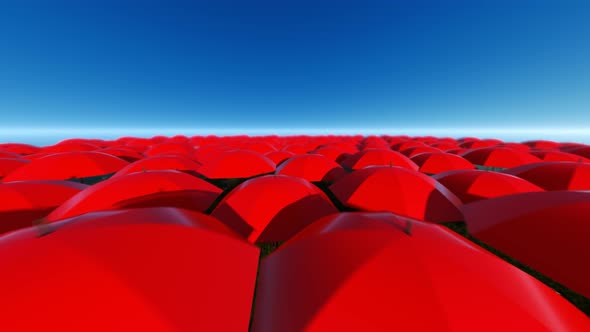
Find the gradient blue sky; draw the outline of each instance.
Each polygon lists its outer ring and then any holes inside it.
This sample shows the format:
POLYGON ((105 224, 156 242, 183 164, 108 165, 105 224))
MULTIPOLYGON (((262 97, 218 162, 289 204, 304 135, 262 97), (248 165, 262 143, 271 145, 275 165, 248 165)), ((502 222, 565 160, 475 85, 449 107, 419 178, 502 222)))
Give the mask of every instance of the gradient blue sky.
POLYGON ((227 128, 274 130, 335 128, 345 130, 396 128, 472 129, 477 128, 552 128, 555 132, 572 126, 582 133, 590 126, 590 1, 290 1, 57 1, 0 0, 0 114, 5 136, 20 128, 187 128, 219 131, 227 128))

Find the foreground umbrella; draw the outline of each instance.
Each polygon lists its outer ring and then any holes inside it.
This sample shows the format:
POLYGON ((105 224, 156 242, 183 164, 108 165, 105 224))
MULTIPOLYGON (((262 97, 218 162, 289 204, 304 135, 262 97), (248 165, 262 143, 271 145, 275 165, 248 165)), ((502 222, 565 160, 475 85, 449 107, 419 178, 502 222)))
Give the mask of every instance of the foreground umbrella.
POLYGON ((516 331, 587 331, 590 327, 590 323, 587 317, 555 292, 532 277, 440 226, 420 222, 386 213, 342 213, 322 218, 306 228, 262 261, 259 275, 252 331, 260 332, 273 331, 449 331, 458 332, 511 330, 516 331))
POLYGON ((235 236, 215 219, 199 213, 169 208, 157 208, 95 213, 41 227, 26 229, 0 238, 0 280, 2 327, 5 331, 64 331, 246 331, 248 327, 259 254, 258 249, 235 236))
POLYGON ((480 170, 459 170, 441 173, 432 177, 434 179, 454 193, 465 204, 480 200, 485 199, 518 193, 544 191, 538 186, 518 177, 511 175, 502 173, 480 170))
POLYGON ((177 171, 159 170, 134 173, 101 182, 74 196, 55 210, 47 218, 50 222, 94 211, 122 208, 126 206, 126 202, 135 206, 144 206, 149 203, 153 206, 169 206, 176 203, 169 196, 171 192, 176 194, 181 193, 190 194, 191 202, 190 206, 186 206, 186 197, 177 203, 182 207, 189 208, 201 212, 206 211, 221 193, 221 189, 199 178, 177 171), (163 201, 158 201, 159 197, 163 201))
POLYGON ((400 167, 374 166, 358 170, 340 179, 329 187, 330 191, 335 195, 340 202, 349 207, 365 211, 387 211, 409 217, 432 222, 453 222, 463 220, 459 208, 461 202, 454 194, 434 180, 426 175, 400 167))
POLYGON ((319 218, 337 211, 326 195, 316 187, 304 179, 283 175, 268 175, 248 180, 232 190, 210 214, 222 221, 251 242, 263 243, 285 241, 308 224, 319 218))
POLYGON ((81 178, 99 176, 113 173, 128 165, 129 163, 117 157, 108 154, 97 152, 67 152, 48 155, 41 158, 37 159, 7 175, 2 182, 29 180, 66 180, 74 178, 81 178))
POLYGON ((35 220, 46 216, 57 207, 89 186, 68 181, 40 180, 33 181, 20 181, 16 182, 0 183, 0 233, 31 226, 35 220))
POLYGON ((210 179, 248 178, 258 175, 271 173, 275 171, 275 165, 273 161, 261 154, 257 152, 245 150, 232 150, 220 154, 213 157, 208 160, 203 162, 203 166, 198 169, 198 173, 210 179))
POLYGON ((590 298, 590 250, 588 250, 588 239, 590 239, 590 191, 553 191, 518 194, 487 200, 466 205, 463 210, 469 233, 497 249, 581 294, 590 298))
POLYGON ((303 178, 311 182, 319 182, 323 181, 328 182, 332 182, 347 174, 347 172, 338 164, 334 161, 322 155, 312 154, 304 154, 291 157, 281 164, 276 170, 276 174, 288 175, 303 178))
POLYGON ((546 190, 590 190, 590 163, 566 162, 541 162, 520 166, 502 171, 507 174, 513 175, 526 180, 546 190))

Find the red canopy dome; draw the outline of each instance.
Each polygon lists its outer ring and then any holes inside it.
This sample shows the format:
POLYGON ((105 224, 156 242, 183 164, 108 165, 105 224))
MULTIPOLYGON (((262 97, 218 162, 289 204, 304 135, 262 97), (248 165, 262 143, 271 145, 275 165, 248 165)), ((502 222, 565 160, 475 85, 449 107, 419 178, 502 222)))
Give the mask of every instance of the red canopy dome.
POLYGON ((590 159, 577 155, 569 153, 558 151, 560 150, 539 150, 535 151, 531 151, 530 153, 544 161, 568 161, 585 162, 590 163, 590 159))
POLYGON ((315 220, 328 214, 337 212, 337 210, 322 191, 304 179, 283 175, 267 175, 248 180, 233 189, 219 204, 210 215, 218 218, 251 242, 270 242, 285 241, 301 229, 315 220))
POLYGON ((527 152, 507 148, 495 147, 489 147, 487 148, 479 148, 467 151, 462 153, 461 156, 468 160, 475 165, 494 167, 507 168, 540 161, 540 159, 533 155, 527 152))
MULTIPOLYGON (((94 185, 70 199, 50 214, 47 219, 53 221, 70 217, 93 211, 114 209, 126 207, 124 202, 128 200, 133 204, 138 204, 137 199, 145 195, 149 198, 158 193, 185 191, 194 195, 191 206, 192 209, 202 212, 209 208, 214 201, 221 193, 221 189, 199 178, 181 172, 169 170, 159 170, 134 173, 104 181, 94 185)), ((166 205, 170 205, 170 199, 165 199, 166 205)), ((155 206, 159 206, 158 201, 153 201, 155 206)))
POLYGON ((61 153, 51 154, 35 160, 7 175, 2 182, 26 180, 65 180, 75 178, 82 178, 110 174, 115 172, 130 164, 127 162, 114 156, 108 154, 97 152, 67 152, 61 153))
POLYGON ((350 169, 357 170, 369 166, 398 166, 413 170, 418 170, 418 166, 412 161, 409 158, 398 152, 387 149, 366 149, 368 150, 361 151, 347 158, 341 162, 341 165, 350 169))
POLYGON ((203 166, 198 169, 198 173, 210 179, 245 178, 263 174, 271 173, 275 171, 275 165, 273 161, 258 152, 243 150, 231 150, 212 157, 208 160, 203 162, 203 166))
POLYGON ((590 236, 590 191, 554 191, 517 194, 483 201, 464 206, 464 213, 469 233, 504 253, 574 290, 590 298, 590 250, 588 250, 588 240, 590 236))
POLYGON ((248 329, 255 284, 259 249, 223 230, 215 219, 198 213, 168 208, 158 208, 89 214, 76 219, 20 231, 0 238, 0 281, 2 325, 6 331, 60 331, 64 332, 103 331, 244 331, 248 329))
POLYGON ((25 155, 37 153, 41 151, 41 148, 39 147, 27 144, 15 143, 2 143, 4 144, 0 144, 0 150, 1 150, 5 152, 17 153, 15 154, 25 155))
POLYGON ((293 176, 303 178, 311 182, 318 182, 323 181, 328 182, 332 182, 347 174, 347 172, 337 163, 322 155, 314 154, 305 154, 291 157, 281 164, 276 170, 276 174, 280 174, 293 176))
POLYGON ((21 167, 22 167, 27 164, 30 163, 30 160, 17 158, 0 158, 0 179, 1 179, 12 172, 21 167))
POLYGON ((543 191, 543 189, 534 184, 515 176, 496 172, 477 170, 460 170, 446 172, 433 176, 434 179, 454 193, 465 204, 484 199, 518 193, 529 192, 543 191))
POLYGON ((525 273, 474 245, 445 228, 385 213, 343 213, 325 217, 313 223, 261 262, 254 310, 252 332, 369 331, 410 331, 495 332, 505 330, 507 326, 513 331, 583 331, 590 328, 590 323, 586 316, 554 291, 525 273))
POLYGON ((150 157, 139 160, 123 168, 111 177, 117 177, 136 172, 139 172, 147 170, 170 170, 191 171, 195 171, 202 165, 186 157, 163 155, 150 157))
POLYGON ((329 187, 340 202, 349 207, 365 211, 389 211, 404 216, 432 222, 451 222, 463 220, 459 208, 461 202, 454 194, 431 178, 418 172, 399 167, 375 166, 355 171, 347 175, 329 187))
POLYGON ((475 166, 465 159, 459 156, 452 154, 441 152, 429 152, 416 155, 410 159, 419 166, 419 171, 428 174, 436 174, 453 170, 460 170, 475 169, 475 166))
POLYGON ((34 221, 49 214, 54 209, 72 197, 88 187, 87 185, 66 181, 44 180, 35 180, 31 181, 21 181, 4 183, 0 183, 0 233, 31 226, 34 221))
POLYGON ((42 152, 56 153, 67 152, 75 152, 90 151, 94 151, 100 149, 98 146, 87 142, 62 142, 64 143, 59 143, 52 146, 43 147, 42 152))
POLYGON ((295 155, 294 153, 286 151, 273 151, 266 154, 264 155, 268 158, 274 162, 277 166, 289 158, 295 155))
POLYGON ((502 171, 507 174, 513 175, 526 180, 546 190, 590 190, 590 163, 564 162, 541 162, 520 166, 502 171))
POLYGON ((159 143, 152 146, 145 151, 144 155, 149 157, 154 156, 161 154, 172 153, 180 153, 186 155, 191 154, 194 150, 191 144, 185 143, 163 142, 164 143, 159 143))

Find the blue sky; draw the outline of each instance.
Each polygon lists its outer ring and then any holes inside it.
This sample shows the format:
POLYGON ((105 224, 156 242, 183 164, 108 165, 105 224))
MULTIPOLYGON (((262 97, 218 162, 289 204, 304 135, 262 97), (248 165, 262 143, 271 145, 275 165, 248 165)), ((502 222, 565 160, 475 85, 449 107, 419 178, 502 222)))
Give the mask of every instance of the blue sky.
POLYGON ((16 1, 0 1, 0 127, 13 129, 0 134, 0 140, 18 136, 13 128, 65 128, 81 130, 81 137, 85 128, 151 130, 180 128, 221 132, 228 129, 273 131, 337 129, 354 132, 393 129, 456 130, 523 128, 541 133, 547 128, 558 134, 562 128, 575 128, 581 136, 590 125, 590 5, 587 1, 282 1, 16 1))

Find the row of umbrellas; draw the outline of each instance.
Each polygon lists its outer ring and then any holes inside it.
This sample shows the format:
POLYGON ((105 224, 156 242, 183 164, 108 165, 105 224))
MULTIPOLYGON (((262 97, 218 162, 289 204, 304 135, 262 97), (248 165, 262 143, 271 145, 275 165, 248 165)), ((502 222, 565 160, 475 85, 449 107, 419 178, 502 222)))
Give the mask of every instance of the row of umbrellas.
POLYGON ((0 144, 0 234, 2 284, 8 297, 2 306, 8 330, 28 330, 45 326, 60 326, 62 330, 128 330, 136 326, 158 331, 220 330, 291 331, 361 330, 472 331, 495 331, 505 326, 534 331, 586 331, 590 326, 586 316, 549 287, 438 224, 464 222, 471 235, 590 299, 587 240, 590 236, 590 163, 583 159, 550 161, 535 153, 576 155, 571 151, 584 151, 584 145, 543 141, 516 143, 470 138, 328 136, 324 137, 177 137, 123 138, 112 141, 72 139, 44 149, 23 144, 0 144), (504 151, 487 155, 498 166, 503 155, 515 165, 492 171, 485 169, 487 151, 504 151), (259 244, 282 243, 280 248, 259 262, 259 244), (33 303, 43 308, 36 319, 25 321, 24 307, 33 303), (93 176, 98 179, 96 184, 78 183, 93 176))

